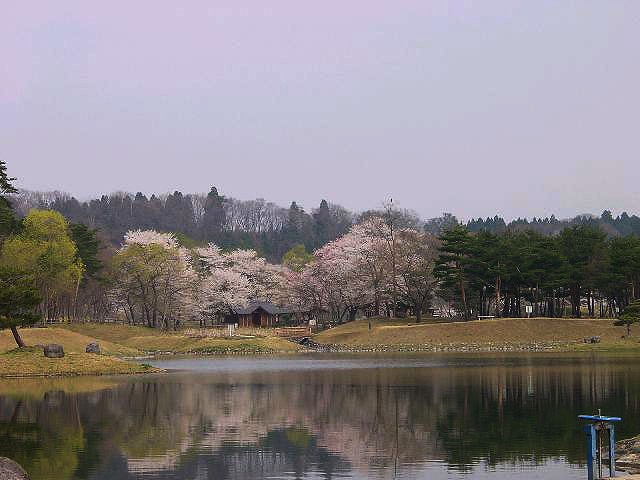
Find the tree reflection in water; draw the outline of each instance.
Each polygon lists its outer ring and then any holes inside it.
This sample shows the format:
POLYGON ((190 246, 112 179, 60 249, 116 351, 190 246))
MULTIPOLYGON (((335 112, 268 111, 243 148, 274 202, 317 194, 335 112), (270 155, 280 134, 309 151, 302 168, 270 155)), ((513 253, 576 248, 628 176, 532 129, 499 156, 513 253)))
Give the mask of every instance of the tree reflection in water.
POLYGON ((436 363, 424 363, 424 357, 405 358, 399 364, 386 357, 360 361, 352 368, 325 366, 297 369, 301 363, 295 356, 283 363, 288 369, 250 368, 270 359, 244 360, 243 369, 220 369, 210 372, 178 372, 160 376, 111 379, 98 382, 81 379, 48 382, 45 390, 41 381, 4 381, 0 391, 0 455, 14 458, 24 466, 34 479, 172 479, 213 478, 220 479, 373 477, 386 478, 444 478, 481 470, 490 478, 509 478, 524 468, 553 466, 558 478, 580 478, 571 464, 579 466, 583 459, 582 438, 576 416, 598 409, 623 416, 621 436, 637 434, 639 363, 629 359, 526 357, 445 357, 436 363))

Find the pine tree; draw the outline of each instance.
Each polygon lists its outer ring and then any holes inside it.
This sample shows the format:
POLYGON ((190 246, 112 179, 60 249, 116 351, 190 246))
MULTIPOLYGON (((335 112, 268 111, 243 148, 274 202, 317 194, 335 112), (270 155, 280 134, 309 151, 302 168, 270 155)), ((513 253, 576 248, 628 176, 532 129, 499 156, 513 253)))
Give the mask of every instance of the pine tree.
POLYGON ((17 221, 11 202, 4 196, 10 194, 17 193, 17 189, 11 183, 17 179, 8 177, 6 170, 6 163, 0 159, 0 240, 10 234, 14 232, 17 227, 17 221))
POLYGON ((102 269, 103 265, 101 261, 98 257, 101 247, 100 242, 97 237, 97 230, 90 228, 83 224, 69 224, 69 230, 71 238, 75 244, 77 249, 77 257, 83 263, 85 270, 84 270, 88 277, 95 278, 102 269))
POLYGON ((627 328, 627 336, 631 335, 630 334, 630 329, 632 324, 640 322, 640 299, 630 303, 624 310, 622 314, 619 318, 615 323, 615 325, 625 325, 627 328))
POLYGON ((452 228, 444 232, 439 238, 442 243, 440 249, 440 255, 437 261, 434 269, 434 273, 441 283, 442 295, 446 298, 455 298, 462 309, 465 320, 469 320, 469 305, 467 291, 471 266, 470 256, 472 251, 472 243, 473 239, 466 227, 457 225, 452 228))
POLYGON ((204 213, 202 219, 201 235, 204 240, 211 241, 215 241, 219 239, 223 230, 226 220, 226 213, 224 207, 224 197, 219 195, 215 186, 212 186, 210 191, 207 195, 204 208, 204 213))
MULTIPOLYGON (((25 347, 16 327, 34 323, 39 319, 34 313, 35 307, 39 304, 40 300, 34 277, 6 266, 0 256, 0 330, 10 328, 18 347, 25 347)), ((6 172, 6 163, 0 159, 0 240, 16 231, 18 223, 10 201, 4 196, 13 193, 17 193, 17 189, 11 183, 17 179, 9 177, 6 172)))
POLYGON ((336 238, 336 226, 331 214, 327 201, 323 199, 317 211, 313 214, 314 226, 314 237, 315 235, 314 243, 316 248, 320 247, 323 245, 336 238))

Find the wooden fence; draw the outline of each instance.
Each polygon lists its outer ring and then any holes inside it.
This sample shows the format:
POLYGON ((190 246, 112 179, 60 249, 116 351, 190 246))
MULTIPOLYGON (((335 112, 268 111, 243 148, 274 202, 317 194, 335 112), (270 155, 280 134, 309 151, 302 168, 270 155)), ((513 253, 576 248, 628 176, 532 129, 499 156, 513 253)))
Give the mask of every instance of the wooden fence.
POLYGON ((307 337, 312 334, 312 327, 304 326, 298 327, 278 327, 273 329, 268 333, 274 333, 276 336, 286 338, 296 338, 307 337))

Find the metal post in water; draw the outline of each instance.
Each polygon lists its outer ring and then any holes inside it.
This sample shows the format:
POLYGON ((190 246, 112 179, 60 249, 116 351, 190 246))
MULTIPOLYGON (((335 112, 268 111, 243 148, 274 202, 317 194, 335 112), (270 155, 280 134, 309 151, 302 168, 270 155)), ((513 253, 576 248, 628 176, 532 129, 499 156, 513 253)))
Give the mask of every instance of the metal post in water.
POLYGON ((610 477, 615 477, 615 433, 614 422, 622 421, 620 417, 612 417, 602 416, 599 410, 598 415, 579 415, 579 418, 590 422, 583 427, 587 438, 587 476, 588 480, 602 479, 602 436, 606 430, 608 434, 609 452, 609 471, 610 477))
POLYGON ((595 471, 595 465, 594 461, 596 458, 596 428, 595 424, 591 423, 584 426, 584 431, 587 435, 587 480, 593 480, 596 478, 595 471))
POLYGON ((615 427, 614 423, 611 423, 608 428, 609 432, 609 473, 610 477, 616 477, 615 458, 615 427))

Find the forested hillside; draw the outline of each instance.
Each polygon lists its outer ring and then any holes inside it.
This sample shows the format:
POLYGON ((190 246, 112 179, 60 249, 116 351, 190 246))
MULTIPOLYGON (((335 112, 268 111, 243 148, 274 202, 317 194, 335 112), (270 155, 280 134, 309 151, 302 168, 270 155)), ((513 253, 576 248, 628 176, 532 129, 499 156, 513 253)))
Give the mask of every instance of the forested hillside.
POLYGON ((273 261, 280 261, 284 253, 295 245, 303 244, 309 252, 345 233, 354 222, 353 214, 340 206, 331 204, 324 200, 311 212, 307 212, 293 201, 288 209, 260 199, 244 201, 221 196, 214 186, 207 195, 191 194, 184 195, 179 191, 166 195, 153 195, 118 193, 103 196, 99 199, 81 202, 69 195, 59 192, 34 192, 22 190, 11 199, 19 216, 24 216, 32 208, 51 209, 59 212, 71 222, 86 224, 100 229, 108 242, 119 246, 126 231, 139 229, 172 232, 187 246, 212 242, 224 248, 251 248, 273 261))
MULTIPOLYGON (((318 206, 308 211, 294 201, 287 209, 260 198, 253 200, 240 200, 220 195, 214 186, 208 194, 184 194, 178 191, 168 194, 154 194, 149 197, 141 193, 132 194, 119 192, 82 202, 63 192, 39 192, 23 190, 10 198, 19 217, 23 217, 32 208, 56 210, 71 222, 82 223, 101 230, 103 237, 114 245, 119 245, 128 230, 147 229, 175 233, 181 241, 187 245, 214 243, 224 248, 252 248, 271 261, 280 262, 284 253, 300 243, 310 252, 343 235, 355 224, 381 213, 375 209, 357 214, 323 199, 318 206)), ((561 220, 553 216, 533 219, 519 218, 508 222, 498 216, 460 221, 450 213, 424 221, 410 210, 397 211, 399 225, 437 235, 457 224, 466 225, 470 232, 485 232, 500 234, 507 232, 533 231, 543 235, 556 235, 566 228, 581 225, 599 227, 611 238, 633 234, 640 235, 640 216, 623 213, 615 217, 606 209, 601 216, 583 215, 561 220)))

